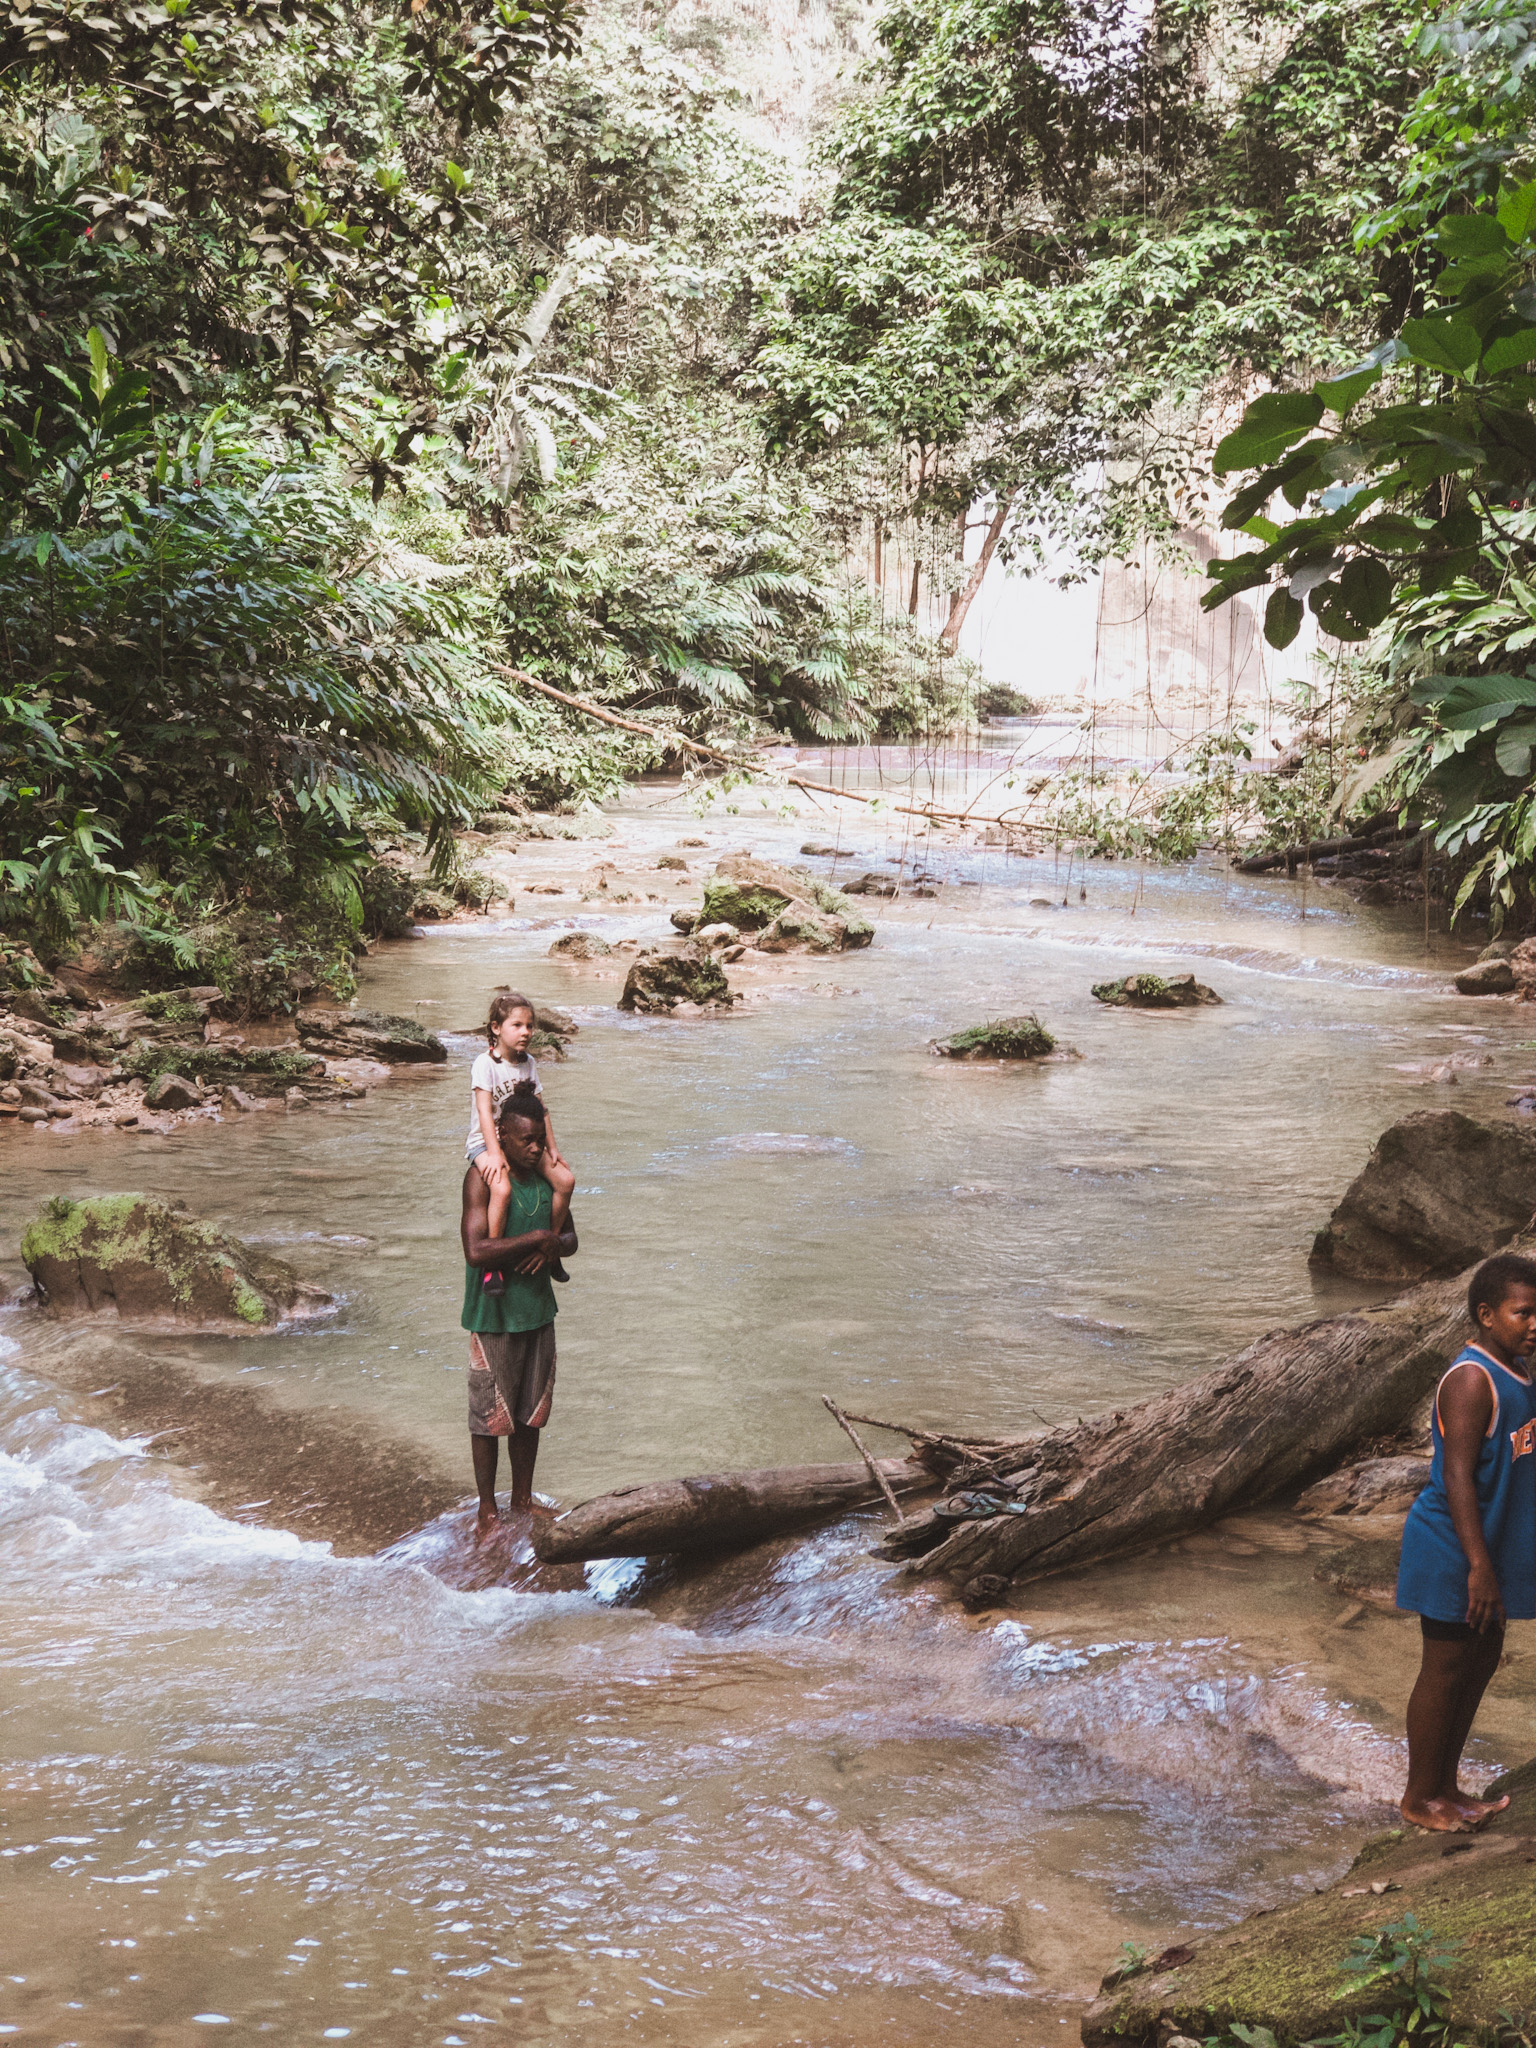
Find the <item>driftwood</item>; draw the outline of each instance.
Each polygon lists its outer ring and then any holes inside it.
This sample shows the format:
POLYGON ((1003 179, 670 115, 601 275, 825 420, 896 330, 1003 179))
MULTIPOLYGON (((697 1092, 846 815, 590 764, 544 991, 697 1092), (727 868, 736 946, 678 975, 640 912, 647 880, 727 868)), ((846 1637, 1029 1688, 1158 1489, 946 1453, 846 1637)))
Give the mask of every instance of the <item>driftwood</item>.
MULTIPOLYGON (((1127 1409, 1021 1439, 1010 1454, 993 1459, 977 1513, 955 1522, 943 1502, 887 1534, 881 1553, 907 1560, 910 1572, 968 1579, 979 1573, 1023 1581, 1155 1544, 1327 1473, 1361 1443, 1399 1431, 1468 1337, 1465 1298, 1470 1269, 1456 1279, 1421 1284, 1383 1305, 1267 1334, 1209 1374, 1127 1409)), ((1536 1237, 1525 1236, 1511 1249, 1536 1249, 1536 1237)))
MULTIPOLYGON (((846 1421, 895 1430, 912 1441, 912 1457, 874 1461, 897 1496, 944 1486, 947 1496, 888 1529, 880 1549, 915 1573, 987 1581, 992 1590, 1153 1545, 1327 1474, 1360 1445, 1400 1432, 1468 1336, 1464 1297, 1470 1270, 1456 1279, 1424 1282, 1384 1305, 1269 1333, 1203 1377, 1124 1410, 1016 1437, 971 1437, 849 1413, 846 1421)), ((727 1473, 656 1482, 598 1497, 535 1529, 534 1548, 545 1562, 672 1553, 721 1553, 836 1517, 880 1499, 883 1488, 862 1464, 727 1473)), ((1513 1241, 1513 1250, 1536 1252, 1534 1232, 1513 1241)))
POLYGON ((913 1458, 876 1460, 873 1474, 864 1464, 829 1464, 714 1474, 641 1484, 583 1502, 552 1522, 536 1522, 532 1536, 538 1558, 548 1563, 611 1557, 727 1552, 773 1536, 834 1518, 882 1498, 881 1478, 897 1493, 934 1488, 934 1474, 913 1458))
POLYGON ((1363 824, 1346 835, 1294 844, 1283 849, 1259 855, 1233 857, 1232 866, 1241 873, 1259 873, 1285 868, 1289 876, 1294 877, 1299 866, 1324 858, 1380 848, 1418 836, 1424 828, 1419 824, 1399 826, 1395 821, 1395 814, 1385 814, 1363 824))

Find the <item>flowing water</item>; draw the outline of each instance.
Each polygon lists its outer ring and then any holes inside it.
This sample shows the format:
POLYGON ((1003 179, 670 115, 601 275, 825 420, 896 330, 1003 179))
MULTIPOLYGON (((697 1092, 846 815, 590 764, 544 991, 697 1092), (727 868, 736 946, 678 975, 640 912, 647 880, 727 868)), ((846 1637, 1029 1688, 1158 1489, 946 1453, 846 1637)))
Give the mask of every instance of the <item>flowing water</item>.
MULTIPOLYGON (((1165 876, 1052 865, 842 822, 854 866, 919 866, 944 885, 935 900, 879 901, 873 950, 790 972, 729 1020, 627 1020, 611 978, 546 957, 561 922, 654 937, 666 905, 482 921, 379 950, 363 997, 455 1035, 450 1068, 400 1074, 346 1110, 185 1128, 172 1136, 18 1134, 7 1140, 0 1231, 11 1282, 20 1227, 48 1194, 144 1187, 275 1248, 340 1295, 338 1314, 301 1332, 235 1341, 57 1332, 22 1307, 0 1313, 0 1625, 5 1733, 0 2031, 39 2044, 176 2043, 267 2034, 286 2042, 814 2044, 1061 2041, 1120 1944, 1216 1925, 1334 1876, 1397 1786, 1401 1704, 1417 1652, 1411 1625, 1372 1609, 1347 1621, 1313 1570, 1337 1539, 1272 1508, 1148 1557, 1030 1588, 1009 1612, 972 1619, 869 1557, 876 1515, 706 1571, 593 1566, 579 1591, 459 1590, 451 1517, 373 1557, 271 1526, 239 1468, 272 1457, 266 1426, 230 1434, 216 1488, 158 1444, 108 1433, 106 1391, 172 1369, 189 1408, 257 1394, 270 1428, 325 1429, 342 1490, 349 1446, 407 1438, 436 1480, 469 1491, 456 1235, 471 1028, 498 982, 574 1008, 581 1034, 545 1086, 577 1177, 581 1252, 560 1298, 560 1383, 538 1484, 564 1501, 651 1475, 849 1455, 818 1396, 909 1421, 1005 1428, 1124 1404, 1194 1374, 1266 1328, 1366 1298, 1308 1273, 1308 1239, 1388 1121, 1430 1103, 1489 1110, 1533 1067, 1520 1011, 1447 999, 1446 967, 1467 949, 1346 899, 1208 865, 1165 876), (1034 1009, 1086 1057, 1013 1072, 933 1060, 928 1039, 984 1017, 1034 1009), (1164 1017, 1104 1011, 1088 984, 1140 967, 1198 967, 1225 1007, 1164 1017), (1446 1088, 1409 1072, 1456 1050, 1492 1059, 1446 1088)), ((680 839, 789 853, 806 825, 717 813, 700 823, 659 789, 636 794, 598 854, 641 870, 680 839)), ((1496 1683, 1478 1743, 1487 1763, 1529 1752, 1529 1689, 1517 1661, 1496 1683)), ((556 844, 520 855, 529 877, 575 856, 556 844)))

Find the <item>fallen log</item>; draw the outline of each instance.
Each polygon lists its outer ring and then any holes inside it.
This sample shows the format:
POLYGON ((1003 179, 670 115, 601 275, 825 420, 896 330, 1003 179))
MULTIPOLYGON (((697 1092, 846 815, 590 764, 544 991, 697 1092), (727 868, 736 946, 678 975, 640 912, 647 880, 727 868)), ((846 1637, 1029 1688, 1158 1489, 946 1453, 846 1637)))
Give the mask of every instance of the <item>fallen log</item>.
MULTIPOLYGON (((1322 1475, 1338 1466, 1358 1444, 1400 1430, 1470 1334, 1464 1304, 1471 1267, 1456 1279, 1422 1283, 1383 1305, 1269 1333, 1210 1373, 1135 1406, 1022 1440, 1009 1460, 993 1462, 994 1504, 962 1520, 946 1519, 944 1502, 887 1533, 881 1554, 905 1560, 910 1573, 969 1579, 981 1573, 1026 1581, 1156 1544, 1322 1475)), ((1526 1234, 1509 1249, 1536 1250, 1536 1235, 1526 1234)))
POLYGON ((547 1563, 629 1556, 723 1552, 836 1517, 881 1498, 880 1474, 896 1494, 935 1487, 934 1473, 914 1458, 876 1459, 873 1472, 863 1464, 828 1464, 713 1474, 639 1484, 580 1503, 555 1520, 535 1523, 532 1540, 539 1559, 547 1563))
POLYGON ((1419 824, 1397 826, 1391 813, 1378 819, 1368 821, 1349 834, 1291 845, 1285 848, 1258 855, 1234 857, 1231 864, 1238 872, 1251 874, 1271 871, 1283 867, 1292 878, 1300 866, 1324 858, 1378 848, 1418 836, 1424 828, 1419 824))

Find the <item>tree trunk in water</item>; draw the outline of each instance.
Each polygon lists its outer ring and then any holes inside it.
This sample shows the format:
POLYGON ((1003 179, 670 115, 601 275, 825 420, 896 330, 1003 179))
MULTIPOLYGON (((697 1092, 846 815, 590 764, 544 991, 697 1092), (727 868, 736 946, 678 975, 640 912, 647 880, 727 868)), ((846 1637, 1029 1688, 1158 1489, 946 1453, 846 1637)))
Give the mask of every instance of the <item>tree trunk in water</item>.
POLYGON ((960 632, 972 603, 979 591, 1005 526, 1016 492, 1010 490, 999 495, 996 511, 988 527, 979 556, 966 581, 953 597, 950 612, 940 637, 953 650, 957 645, 960 632))
MULTIPOLYGON (((979 1573, 1025 1581, 1163 1541, 1330 1471, 1362 1442, 1400 1430, 1470 1335, 1464 1299, 1471 1268, 1457 1279, 1425 1283, 1381 1306, 1270 1333, 1207 1375, 1131 1408, 1039 1434, 992 1465, 1009 1499, 1026 1510, 955 1522, 925 1511, 886 1536, 884 1555, 909 1559, 909 1571, 968 1579, 979 1573)), ((1531 1252, 1536 1239, 1527 1235, 1508 1248, 1531 1252)))
MULTIPOLYGON (((532 1534, 535 1551, 543 1562, 676 1553, 725 1553, 784 1532, 834 1518, 881 1498, 877 1482, 862 1462, 725 1473, 654 1482, 624 1489, 581 1503, 552 1522, 536 1522, 532 1534)), ((937 1482, 929 1469, 906 1457, 876 1461, 898 1495, 920 1489, 931 1491, 937 1482)))

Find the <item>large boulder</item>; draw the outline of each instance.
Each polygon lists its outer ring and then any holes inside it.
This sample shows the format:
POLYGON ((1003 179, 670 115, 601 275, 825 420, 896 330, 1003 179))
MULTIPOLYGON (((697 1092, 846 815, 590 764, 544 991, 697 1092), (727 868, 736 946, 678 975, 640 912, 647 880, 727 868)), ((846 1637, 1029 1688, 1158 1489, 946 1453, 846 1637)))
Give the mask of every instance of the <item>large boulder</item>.
POLYGON ((646 952, 637 957, 629 971, 619 1002, 620 1009, 645 1014, 665 1014, 674 1011, 679 1003, 727 1008, 735 999, 719 961, 707 953, 690 950, 677 952, 646 952))
POLYGON ((1486 1124, 1451 1109, 1414 1113, 1388 1129, 1314 1241, 1312 1259, 1353 1278, 1402 1282, 1457 1272, 1499 1249, 1528 1224, 1536 1205, 1536 1131, 1511 1123, 1486 1124))
POLYGON ((775 930, 775 937, 765 950, 847 950, 870 945, 875 929, 843 895, 806 873, 785 869, 743 853, 722 860, 704 886, 704 902, 698 918, 698 927, 725 922, 744 932, 775 930), (820 911, 822 918, 813 928, 808 922, 804 939, 794 937, 794 928, 820 911), (793 907, 797 915, 785 927, 783 914, 793 907))
POLYGON ((758 950, 770 953, 802 952, 827 953, 844 950, 849 946, 848 926, 843 918, 803 902, 791 902, 759 933, 755 943, 758 950))
POLYGON ((1517 985, 1515 971, 1509 959, 1495 956, 1480 959, 1454 977, 1454 986, 1458 993, 1465 995, 1484 995, 1505 994, 1514 991, 1517 985))
POLYGON ((1192 974, 1165 978, 1148 972, 1093 986, 1092 993, 1096 1000, 1109 1006, 1148 1009, 1182 1008, 1221 1004, 1223 999, 1207 986, 1198 982, 1192 974))
POLYGON ((390 1065, 446 1062, 448 1054, 441 1040, 413 1019, 397 1015, 361 1010, 312 1009, 300 1011, 295 1022, 302 1044, 336 1057, 362 1056, 390 1065))
POLYGON ((78 1200, 55 1196, 25 1232, 20 1251, 46 1312, 61 1319, 95 1319, 155 1328, 167 1326, 239 1333, 270 1329, 294 1315, 313 1314, 330 1304, 331 1296, 300 1281, 284 1263, 252 1251, 238 1240, 182 1210, 138 1193, 78 1200))
POLYGON ((614 949, 606 940, 595 934, 579 930, 566 933, 552 942, 548 950, 551 958, 585 961, 610 955, 614 949))

